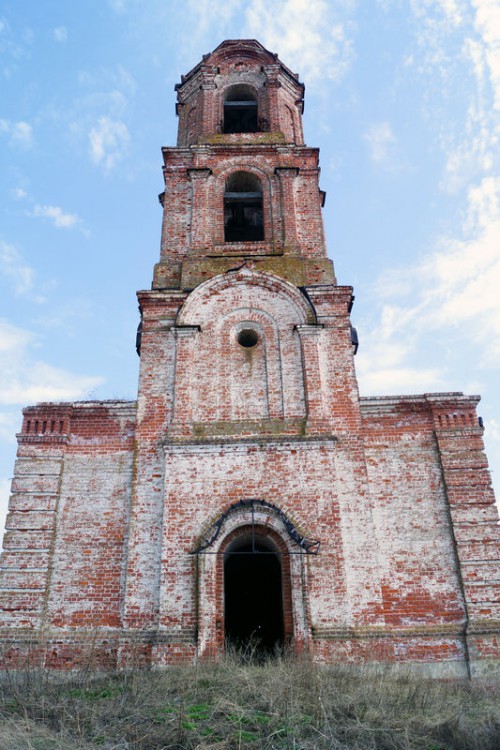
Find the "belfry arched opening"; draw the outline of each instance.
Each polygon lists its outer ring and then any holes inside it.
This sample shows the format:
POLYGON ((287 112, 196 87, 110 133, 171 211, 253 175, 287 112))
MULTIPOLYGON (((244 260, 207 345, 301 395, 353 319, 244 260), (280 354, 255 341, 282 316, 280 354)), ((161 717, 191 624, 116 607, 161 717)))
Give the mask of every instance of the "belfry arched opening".
POLYGON ((224 607, 225 641, 227 647, 250 651, 260 654, 271 654, 279 652, 284 644, 283 580, 281 556, 274 544, 268 539, 257 535, 240 537, 231 544, 224 556, 224 607))

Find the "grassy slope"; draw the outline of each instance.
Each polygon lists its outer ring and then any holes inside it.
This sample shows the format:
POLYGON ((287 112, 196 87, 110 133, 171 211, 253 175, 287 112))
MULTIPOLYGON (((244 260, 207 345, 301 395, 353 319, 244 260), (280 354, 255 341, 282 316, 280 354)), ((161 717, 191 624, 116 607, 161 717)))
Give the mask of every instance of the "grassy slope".
POLYGON ((222 750, 232 748, 260 748, 279 750, 469 750, 498 750, 500 746, 500 686, 486 689, 469 685, 391 677, 388 672, 373 676, 346 668, 320 669, 309 664, 278 661, 259 666, 228 660, 216 665, 172 668, 164 671, 136 671, 103 675, 87 670, 72 675, 31 670, 20 673, 5 673, 0 683, 0 750, 69 750, 97 748, 108 750, 152 750, 182 748, 222 750))

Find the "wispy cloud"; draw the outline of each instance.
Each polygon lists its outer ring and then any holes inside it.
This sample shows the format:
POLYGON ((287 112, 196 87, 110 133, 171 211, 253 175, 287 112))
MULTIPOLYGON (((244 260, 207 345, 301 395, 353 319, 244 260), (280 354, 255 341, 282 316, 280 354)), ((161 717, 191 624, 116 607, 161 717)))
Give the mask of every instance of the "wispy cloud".
POLYGON ((16 200, 23 201, 31 205, 30 209, 26 211, 26 215, 32 218, 39 218, 49 221, 56 229, 79 229, 84 235, 88 235, 88 230, 85 228, 83 220, 76 214, 65 211, 60 206, 43 204, 37 202, 35 198, 22 188, 16 186, 11 192, 16 200))
POLYGON ((13 122, 6 119, 0 119, 0 134, 4 134, 8 137, 10 146, 17 147, 24 149, 28 149, 32 147, 34 143, 33 134, 33 128, 29 123, 22 121, 13 122))
POLYGON ((16 69, 19 62, 26 54, 26 50, 23 42, 28 40, 19 40, 15 38, 10 25, 6 17, 0 17, 0 45, 1 65, 0 70, 5 78, 10 78, 16 69))
POLYGON ((123 65, 94 69, 81 69, 77 75, 77 85, 74 90, 74 97, 72 101, 62 106, 52 106, 45 111, 45 115, 51 119, 52 124, 60 130, 79 151, 83 150, 90 158, 93 163, 99 165, 106 171, 113 169, 128 154, 128 146, 131 140, 127 120, 130 104, 137 92, 137 84, 134 78, 123 65))
POLYGON ((125 13, 127 9, 127 0, 108 0, 108 4, 113 11, 119 14, 125 13))
POLYGON ((380 123, 374 123, 368 128, 363 137, 369 148, 371 160, 377 164, 389 167, 393 167, 397 166, 397 140, 389 123, 385 121, 380 123))
POLYGON ((355 3, 348 0, 332 3, 321 0, 277 0, 271 3, 266 0, 253 0, 245 6, 246 21, 251 35, 259 39, 272 51, 277 51, 281 59, 295 65, 300 71, 302 78, 307 81, 309 86, 315 87, 321 82, 324 87, 325 80, 339 80, 345 73, 354 58, 349 19, 355 3))
POLYGON ((137 90, 137 84, 133 76, 122 64, 116 67, 100 69, 96 71, 81 70, 78 75, 78 82, 87 93, 82 93, 76 101, 78 107, 98 106, 107 108, 110 114, 117 116, 123 114, 128 104, 128 98, 134 95, 137 90))
POLYGON ((114 120, 108 117, 104 116, 99 118, 98 123, 89 131, 89 151, 91 158, 94 163, 103 167, 106 172, 115 167, 118 161, 122 159, 127 151, 130 140, 129 132, 124 122, 119 120, 114 120))
POLYGON ((476 11, 475 22, 475 27, 484 45, 485 62, 492 89, 494 93, 494 103, 496 111, 500 110, 500 6, 496 0, 472 0, 472 4, 476 11))
POLYGON ((388 394, 420 392, 439 390, 446 384, 445 368, 415 364, 414 357, 418 335, 414 327, 415 317, 412 311, 408 311, 394 304, 384 303, 377 320, 370 329, 365 325, 366 336, 362 335, 361 346, 357 359, 357 371, 363 394, 388 394))
POLYGON ((30 331, 14 326, 7 322, 0 320, 0 368, 2 372, 2 378, 0 382, 0 404, 5 406, 20 405, 42 401, 74 400, 81 397, 104 381, 101 377, 84 375, 53 366, 36 358, 35 352, 38 341, 36 335, 30 331))
MULTIPOLYGON (((460 349, 476 356, 475 367, 497 370, 500 362, 500 191, 500 107, 500 7, 495 0, 434 0, 412 0, 410 7, 416 21, 415 32, 418 45, 409 55, 424 84, 425 105, 435 127, 443 156, 442 190, 453 194, 458 209, 452 227, 435 238, 430 249, 413 265, 385 272, 373 288, 375 294, 373 305, 378 311, 366 325, 367 347, 360 349, 359 368, 363 389, 384 392, 383 382, 392 383, 395 391, 450 387, 450 374, 445 373, 444 350, 426 352, 425 363, 439 362, 437 366, 421 370, 416 358, 428 341, 460 341, 460 349), (440 101, 458 92, 460 97, 446 121, 441 118, 440 101), (462 74, 461 87, 450 86, 458 82, 459 70, 462 74), (377 355, 378 350, 384 353, 382 361, 377 355)), ((367 142, 377 149, 371 156, 383 158, 385 142, 390 141, 390 131, 380 130, 382 147, 376 137, 367 142)))
MULTIPOLYGON (((196 27, 186 25, 186 43, 198 50, 204 38, 212 35, 216 28, 221 42, 229 34, 234 36, 234 25, 237 20, 239 37, 257 38, 270 51, 277 52, 282 60, 300 74, 310 88, 325 84, 326 80, 339 80, 349 68, 353 59, 352 20, 356 3, 352 0, 338 0, 334 3, 324 0, 253 0, 214 3, 210 0, 186 0, 189 12, 184 15, 189 19, 195 15, 197 20, 196 27)), ((114 0, 119 6, 123 4, 120 0, 114 0)))
POLYGON ((77 227, 82 224, 82 219, 75 214, 64 212, 62 208, 58 206, 46 205, 36 203, 30 215, 34 217, 47 219, 57 228, 61 228, 68 229, 77 227))
POLYGON ((60 43, 65 43, 68 38, 68 34, 66 26, 59 26, 53 29, 53 36, 54 40, 60 43))
POLYGON ((441 187, 448 192, 457 194, 471 182, 498 167, 500 128, 498 116, 500 109, 500 7, 495 0, 412 0, 410 5, 415 21, 415 36, 418 48, 408 57, 426 82, 426 105, 428 118, 439 125, 439 139, 446 161, 441 187), (449 117, 450 102, 453 102, 456 113, 454 118, 449 117))
POLYGON ((408 368, 413 379, 413 390, 435 388, 443 385, 443 371, 438 368, 411 373, 412 365, 419 343, 436 335, 459 336, 466 345, 469 352, 483 350, 477 365, 495 369, 500 367, 500 265, 500 180, 487 177, 478 186, 471 188, 468 195, 468 209, 458 236, 444 236, 439 238, 433 251, 415 265, 387 273, 377 286, 379 309, 378 321, 368 329, 368 347, 364 352, 360 349, 359 370, 364 388, 374 388, 380 393, 379 385, 385 380, 393 383, 394 390, 400 391, 409 387, 408 368))
POLYGON ((32 291, 34 283, 34 269, 29 266, 24 260, 18 249, 14 246, 0 240, 0 275, 4 277, 13 287, 16 294, 22 295, 32 291))
POLYGON ((22 188, 18 187, 12 189, 11 193, 17 201, 18 200, 22 200, 28 197, 28 195, 27 191, 22 188))

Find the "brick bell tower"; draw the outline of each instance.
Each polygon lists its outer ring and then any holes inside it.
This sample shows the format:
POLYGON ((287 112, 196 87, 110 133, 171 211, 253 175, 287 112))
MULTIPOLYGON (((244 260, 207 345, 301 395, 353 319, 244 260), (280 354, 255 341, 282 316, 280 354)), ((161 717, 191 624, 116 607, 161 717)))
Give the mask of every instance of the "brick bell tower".
POLYGON ((285 644, 297 652, 311 648, 313 637, 353 623, 368 628, 381 624, 381 596, 362 437, 359 397, 353 362, 355 347, 349 316, 353 298, 351 287, 337 286, 332 263, 327 257, 321 211, 325 196, 319 188, 318 149, 304 146, 302 124, 304 86, 286 66, 254 40, 225 41, 177 84, 178 147, 163 149, 165 192, 159 197, 164 209, 160 262, 156 265, 152 290, 138 293, 142 317, 140 343, 141 366, 136 434, 137 447, 125 601, 125 628, 159 628, 161 637, 153 648, 158 661, 180 654, 214 655, 228 640, 238 644, 251 638, 266 650, 285 644))
POLYGON ((319 187, 318 150, 304 145, 301 120, 304 88, 294 73, 254 40, 224 41, 177 85, 179 126, 177 147, 163 149, 165 190, 159 198, 163 208, 161 251, 151 290, 138 292, 142 319, 137 340, 141 370, 137 401, 97 401, 36 405, 25 408, 0 567, 0 632, 4 661, 16 665, 34 650, 44 665, 69 668, 91 657, 97 665, 158 664, 218 656, 228 645, 254 647, 267 653, 283 647, 321 662, 412 662, 424 671, 449 676, 486 673, 500 665, 500 530, 476 406, 480 398, 457 392, 360 399, 354 366, 356 336, 350 324, 352 288, 338 285, 326 250, 321 212, 324 196, 319 187))

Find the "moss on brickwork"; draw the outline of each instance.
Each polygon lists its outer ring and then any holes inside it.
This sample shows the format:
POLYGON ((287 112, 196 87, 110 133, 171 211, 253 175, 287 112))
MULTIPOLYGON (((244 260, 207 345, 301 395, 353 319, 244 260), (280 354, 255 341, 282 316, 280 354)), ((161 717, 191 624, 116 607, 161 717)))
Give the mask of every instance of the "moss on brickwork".
POLYGON ((250 435, 269 436, 291 435, 296 436, 305 434, 305 419, 291 419, 287 420, 275 419, 262 419, 260 420, 243 420, 221 421, 206 423, 197 422, 193 424, 193 432, 195 436, 200 438, 221 437, 250 435))
POLYGON ((163 260, 155 265, 153 280, 153 288, 173 288, 175 289, 180 288, 181 282, 182 264, 179 262, 167 261, 163 260))
POLYGON ((271 132, 233 134, 218 133, 200 136, 197 141, 199 145, 210 144, 208 145, 230 144, 245 145, 252 144, 264 145, 278 143, 285 143, 285 134, 279 131, 271 132))
POLYGON ((181 285, 183 289, 192 289, 207 280, 237 267, 247 261, 253 263, 256 270, 274 274, 299 287, 317 284, 328 284, 334 282, 333 265, 329 259, 309 259, 298 256, 274 256, 270 255, 257 257, 256 256, 248 257, 243 255, 227 257, 206 257, 187 260, 183 263, 181 285))

